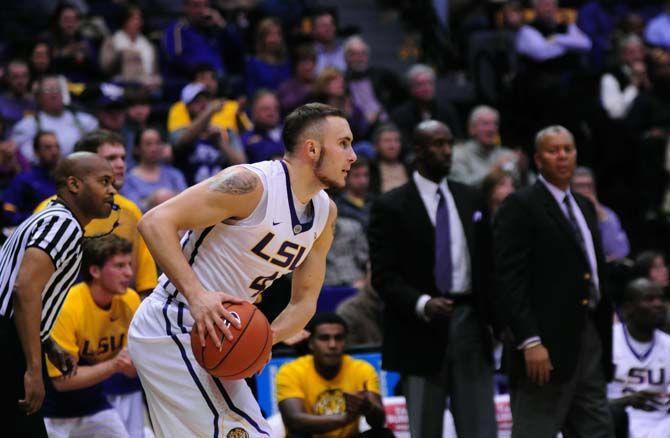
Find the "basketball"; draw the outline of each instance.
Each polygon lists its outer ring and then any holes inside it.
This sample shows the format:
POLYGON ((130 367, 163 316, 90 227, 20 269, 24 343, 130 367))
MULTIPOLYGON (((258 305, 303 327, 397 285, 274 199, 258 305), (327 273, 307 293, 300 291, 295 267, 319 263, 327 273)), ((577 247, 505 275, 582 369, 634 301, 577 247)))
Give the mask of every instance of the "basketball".
POLYGON ((265 316, 252 303, 245 302, 241 303, 224 303, 224 307, 241 322, 239 330, 226 321, 231 330, 233 336, 233 340, 228 340, 218 328, 215 329, 220 337, 222 347, 220 352, 209 335, 206 336, 205 345, 201 344, 196 326, 194 326, 191 335, 191 344, 194 355, 198 363, 212 375, 225 380, 237 380, 249 377, 260 371, 269 359, 272 345, 272 339, 270 325, 265 316))

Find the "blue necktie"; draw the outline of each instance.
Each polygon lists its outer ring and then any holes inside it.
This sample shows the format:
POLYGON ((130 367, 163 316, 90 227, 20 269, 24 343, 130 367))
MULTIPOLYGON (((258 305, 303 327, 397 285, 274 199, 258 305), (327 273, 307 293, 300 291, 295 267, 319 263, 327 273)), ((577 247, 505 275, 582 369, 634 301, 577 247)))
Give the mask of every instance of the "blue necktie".
POLYGON ((451 291, 452 287, 453 266, 452 262, 449 212, 446 198, 438 187, 437 194, 439 198, 438 202, 435 225, 435 261, 434 272, 437 289, 444 295, 451 291))

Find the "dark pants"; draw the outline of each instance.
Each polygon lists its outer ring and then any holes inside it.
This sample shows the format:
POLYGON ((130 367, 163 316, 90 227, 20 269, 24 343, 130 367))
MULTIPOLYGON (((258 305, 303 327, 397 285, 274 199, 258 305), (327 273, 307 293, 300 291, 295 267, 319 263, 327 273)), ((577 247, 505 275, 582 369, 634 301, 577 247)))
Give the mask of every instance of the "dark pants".
POLYGON ((562 431, 564 438, 614 438, 614 433, 611 416, 606 396, 606 384, 601 365, 602 346, 594 324, 589 318, 582 335, 582 342, 577 367, 573 376, 566 382, 555 382, 551 381, 543 386, 539 386, 531 382, 526 378, 520 378, 511 385, 511 404, 513 419, 512 438, 555 438, 558 432, 562 431))
POLYGON ((0 429, 0 435, 10 437, 47 437, 46 431, 42 415, 38 412, 29 416, 19 409, 18 400, 24 398, 25 357, 13 321, 0 316, 0 351, 4 357, 0 361, 0 372, 3 377, 3 384, 0 390, 0 411, 5 418, 0 429))

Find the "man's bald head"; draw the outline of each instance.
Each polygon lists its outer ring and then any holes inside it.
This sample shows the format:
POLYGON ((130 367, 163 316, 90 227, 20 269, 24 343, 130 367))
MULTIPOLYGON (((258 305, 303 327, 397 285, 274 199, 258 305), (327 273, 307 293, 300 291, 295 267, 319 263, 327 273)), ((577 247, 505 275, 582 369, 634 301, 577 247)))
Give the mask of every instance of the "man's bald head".
POLYGON ((109 169, 111 173, 111 167, 106 160, 94 153, 90 152, 75 152, 62 159, 56 168, 54 174, 56 185, 59 190, 66 188, 68 177, 75 177, 81 179, 90 174, 103 169, 109 169))

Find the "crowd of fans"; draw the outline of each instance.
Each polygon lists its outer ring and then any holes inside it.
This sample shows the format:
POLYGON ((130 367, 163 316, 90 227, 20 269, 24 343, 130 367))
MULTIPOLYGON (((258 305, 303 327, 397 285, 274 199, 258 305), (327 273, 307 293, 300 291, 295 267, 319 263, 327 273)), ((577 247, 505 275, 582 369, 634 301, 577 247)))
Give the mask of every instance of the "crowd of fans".
MULTIPOLYGON (((381 300, 371 285, 367 233, 373 199, 410 181, 414 170, 413 131, 422 120, 433 119, 445 123, 455 138, 450 179, 481 189, 492 217, 507 195, 536 181, 538 172, 533 163, 533 139, 536 132, 547 125, 565 125, 575 137, 579 164, 572 181, 572 190, 587 197, 595 206, 615 302, 623 304, 634 300, 624 287, 630 278, 643 277, 662 288, 667 300, 669 281, 665 258, 670 236, 670 2, 636 0, 457 2, 444 12, 430 1, 379 0, 378 7, 397 11, 406 31, 421 34, 421 61, 398 73, 374 64, 374 50, 359 33, 339 24, 337 10, 319 7, 318 1, 151 0, 108 2, 75 0, 49 8, 33 8, 29 26, 6 25, 0 47, 0 188, 2 240, 57 190, 52 172, 59 159, 78 148, 100 154, 115 166, 116 203, 120 205, 115 233, 129 240, 134 275, 129 284, 144 294, 156 285, 155 267, 135 227, 140 216, 154 206, 231 165, 279 158, 285 153, 281 138, 282 118, 301 104, 317 100, 341 109, 349 119, 358 156, 343 191, 333 194, 339 213, 333 246, 328 258, 325 291, 353 287, 357 292, 337 309, 346 321, 349 342, 378 345, 381 341, 381 300), (456 71, 465 75, 474 90, 469 99, 451 100, 437 89, 462 86, 450 80, 456 71)), ((6 21, 26 13, 19 5, 6 21)), ((670 331, 670 310, 666 310, 665 329, 670 331)), ((27 0, 25 8, 45 3, 27 0)))

